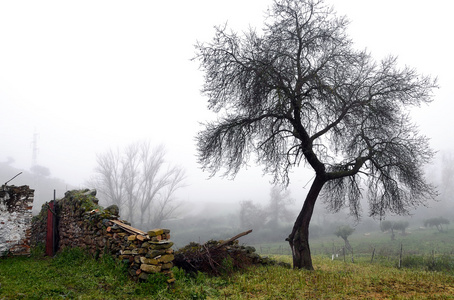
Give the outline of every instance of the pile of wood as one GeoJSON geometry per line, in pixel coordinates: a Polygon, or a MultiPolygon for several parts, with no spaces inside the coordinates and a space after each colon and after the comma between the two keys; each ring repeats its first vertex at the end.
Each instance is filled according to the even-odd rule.
{"type": "Polygon", "coordinates": [[[274,264],[277,262],[261,256],[256,253],[254,247],[241,245],[240,247],[237,239],[253,231],[250,230],[239,234],[225,241],[219,241],[211,240],[202,245],[197,243],[193,242],[175,252],[174,265],[184,270],[189,273],[197,274],[199,272],[207,273],[214,276],[225,275],[252,265],[265,264],[274,264]]]}

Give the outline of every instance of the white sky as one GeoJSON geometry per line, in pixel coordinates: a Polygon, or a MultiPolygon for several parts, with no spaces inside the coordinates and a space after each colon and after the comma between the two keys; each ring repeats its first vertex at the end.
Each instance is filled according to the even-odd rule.
{"type": "MultiPolygon", "coordinates": [[[[267,198],[269,193],[268,178],[262,178],[261,173],[254,169],[241,172],[234,182],[218,178],[206,181],[195,160],[195,137],[199,123],[211,117],[206,108],[206,99],[200,95],[203,75],[198,69],[198,63],[190,60],[195,54],[193,45],[198,41],[209,41],[214,33],[213,26],[229,22],[230,26],[240,31],[251,25],[261,28],[265,8],[271,4],[271,0],[221,1],[214,0],[136,1],[0,1],[0,136],[2,143],[0,150],[0,162],[11,156],[16,160],[15,166],[28,170],[32,161],[32,143],[34,131],[38,132],[38,164],[48,167],[53,175],[79,187],[92,175],[97,153],[143,139],[150,139],[153,144],[165,143],[169,159],[186,167],[189,185],[182,194],[183,200],[224,201],[256,200],[267,198]]],[[[401,63],[414,67],[421,72],[439,77],[440,89],[436,92],[435,103],[414,112],[423,132],[431,138],[434,149],[448,149],[454,147],[452,108],[454,73],[452,31],[454,24],[451,1],[441,0],[424,1],[398,0],[331,0],[339,14],[346,14],[351,21],[350,34],[360,49],[367,47],[378,60],[389,54],[398,55],[401,63]]],[[[303,187],[312,176],[299,174],[293,180],[293,197],[302,201],[303,187]]]]}

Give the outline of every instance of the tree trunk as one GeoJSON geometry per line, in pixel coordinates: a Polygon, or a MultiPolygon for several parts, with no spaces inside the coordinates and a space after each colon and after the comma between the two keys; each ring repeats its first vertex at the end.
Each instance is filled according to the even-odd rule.
{"type": "Polygon", "coordinates": [[[348,238],[343,238],[344,240],[345,245],[346,249],[350,251],[351,252],[353,252],[352,248],[348,240],[348,238]]]}
{"type": "Polygon", "coordinates": [[[292,250],[293,260],[293,269],[302,269],[313,270],[312,262],[309,245],[309,225],[314,209],[315,203],[322,188],[326,181],[323,176],[317,175],[309,191],[302,208],[294,224],[292,232],[286,240],[288,241],[292,250]]]}

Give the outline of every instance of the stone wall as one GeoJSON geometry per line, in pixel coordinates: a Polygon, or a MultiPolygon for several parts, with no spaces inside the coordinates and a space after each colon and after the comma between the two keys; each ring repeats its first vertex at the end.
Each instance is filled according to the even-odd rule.
{"type": "MultiPolygon", "coordinates": [[[[105,208],[99,206],[96,191],[84,190],[82,191],[70,191],[66,193],[64,198],[56,201],[56,207],[55,211],[58,217],[58,245],[59,251],[68,247],[77,247],[88,250],[94,257],[99,257],[105,254],[109,254],[128,264],[129,274],[135,279],[146,280],[150,274],[159,272],[167,275],[169,284],[174,281],[173,276],[170,270],[173,265],[173,244],[170,240],[170,231],[166,229],[156,229],[145,232],[131,227],[128,222],[119,220],[118,209],[115,205],[105,208]]],[[[48,205],[46,202],[38,216],[34,217],[32,229],[32,246],[41,243],[45,243],[46,236],[47,212],[48,205]]]]}
{"type": "Polygon", "coordinates": [[[5,185],[0,188],[0,256],[11,255],[30,255],[30,240],[31,230],[32,210],[34,195],[34,191],[27,186],[22,186],[18,187],[14,186],[7,186],[5,185]]]}

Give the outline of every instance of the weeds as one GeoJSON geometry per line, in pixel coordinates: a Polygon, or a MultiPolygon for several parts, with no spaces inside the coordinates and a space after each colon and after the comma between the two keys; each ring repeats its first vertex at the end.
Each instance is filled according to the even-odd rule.
{"type": "Polygon", "coordinates": [[[434,256],[421,256],[411,255],[403,258],[402,263],[402,267],[407,268],[424,270],[429,271],[439,271],[446,272],[454,274],[454,258],[448,255],[434,256]]]}
{"type": "MultiPolygon", "coordinates": [[[[382,299],[386,298],[409,299],[421,298],[442,299],[454,299],[454,277],[452,273],[440,272],[429,272],[428,263],[435,257],[433,268],[437,268],[438,264],[452,264],[451,260],[442,256],[428,257],[423,260],[410,258],[404,259],[402,269],[359,260],[355,264],[332,260],[319,255],[314,257],[315,271],[293,270],[278,266],[255,266],[224,276],[213,277],[201,272],[191,275],[178,268],[172,268],[176,281],[172,289],[168,289],[160,275],[150,276],[147,282],[133,282],[128,278],[125,267],[106,254],[96,261],[79,249],[70,249],[61,253],[54,258],[42,257],[17,257],[0,260],[0,299],[56,299],[65,298],[96,299],[160,299],[164,300],[179,299],[353,299],[382,299]]],[[[271,258],[290,263],[291,256],[282,255],[271,258]]]]}

